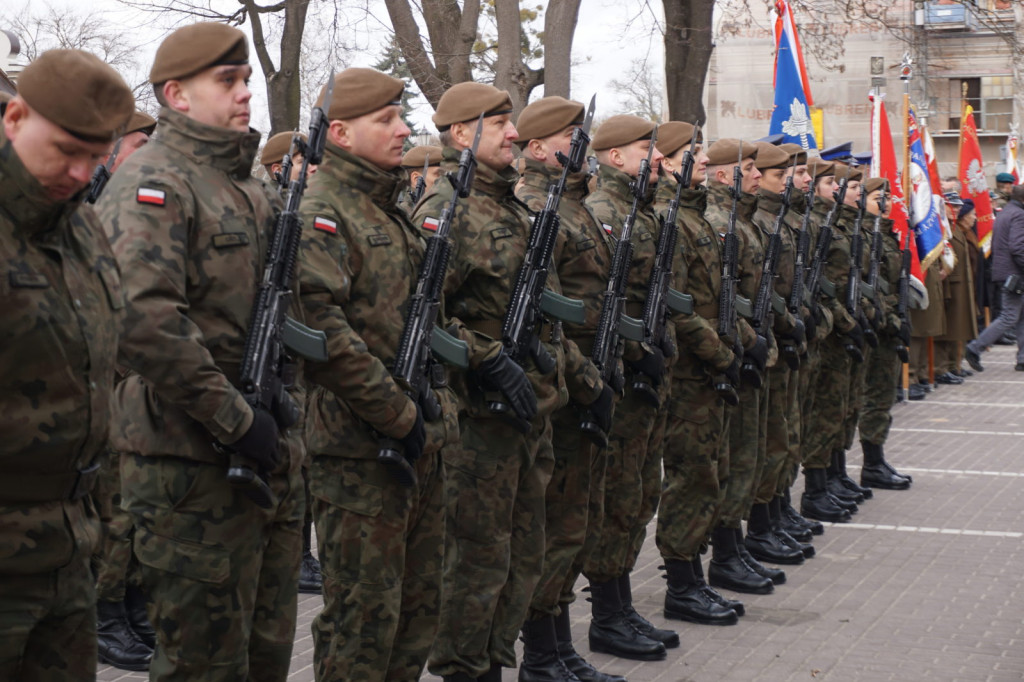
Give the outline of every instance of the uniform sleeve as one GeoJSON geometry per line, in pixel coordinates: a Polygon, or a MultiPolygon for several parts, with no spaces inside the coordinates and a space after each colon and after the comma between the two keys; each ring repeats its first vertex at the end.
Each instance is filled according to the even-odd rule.
{"type": "MultiPolygon", "coordinates": [[[[366,343],[347,321],[343,306],[349,301],[352,278],[348,246],[342,234],[341,219],[333,214],[338,227],[336,232],[314,229],[304,230],[301,243],[300,258],[302,264],[300,286],[302,304],[308,326],[325,332],[329,358],[326,363],[306,362],[306,375],[314,382],[322,386],[347,403],[354,412],[380,433],[398,439],[408,433],[416,420],[416,406],[397,384],[381,360],[371,352],[366,343]]],[[[311,226],[324,212],[315,215],[304,209],[304,223],[311,226]]]]}
{"type": "Polygon", "coordinates": [[[718,370],[724,370],[733,362],[734,354],[731,348],[721,340],[717,333],[716,327],[709,321],[697,314],[690,315],[675,315],[676,340],[680,347],[690,351],[704,362],[718,370]]]}
{"type": "Polygon", "coordinates": [[[202,332],[189,315],[186,279],[190,232],[194,219],[194,204],[188,192],[169,182],[146,182],[147,196],[160,203],[144,203],[139,197],[142,190],[136,182],[114,178],[99,204],[98,211],[111,239],[112,247],[122,272],[127,305],[119,346],[119,362],[145,379],[162,399],[181,409],[201,424],[220,442],[230,444],[242,436],[252,423],[252,412],[242,396],[215,363],[202,332]]]}

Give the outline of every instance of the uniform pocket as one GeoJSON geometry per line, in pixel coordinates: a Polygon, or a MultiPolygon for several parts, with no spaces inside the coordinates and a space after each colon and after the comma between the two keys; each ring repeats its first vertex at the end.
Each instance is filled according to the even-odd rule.
{"type": "Polygon", "coordinates": [[[212,584],[223,584],[230,575],[230,556],[228,550],[223,547],[199,543],[160,535],[141,526],[137,528],[134,545],[136,555],[141,563],[152,568],[201,582],[212,584]]]}

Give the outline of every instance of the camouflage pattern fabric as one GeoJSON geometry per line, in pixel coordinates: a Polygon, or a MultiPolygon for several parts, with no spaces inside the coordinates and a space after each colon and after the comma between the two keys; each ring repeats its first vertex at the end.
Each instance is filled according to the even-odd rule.
{"type": "Polygon", "coordinates": [[[134,528],[131,517],[121,506],[120,454],[108,450],[101,456],[102,464],[93,495],[102,525],[101,540],[93,557],[93,567],[96,577],[96,590],[99,601],[123,602],[130,571],[134,580],[138,581],[138,564],[131,551],[134,528]]]}
{"type": "Polygon", "coordinates": [[[88,563],[98,541],[99,525],[96,510],[88,494],[94,479],[77,473],[96,465],[107,438],[116,353],[117,329],[124,305],[118,269],[92,207],[80,204],[83,194],[64,202],[54,201],[23,164],[0,129],[0,319],[0,405],[5,416],[0,454],[0,604],[0,679],[85,680],[95,679],[95,591],[88,563]]]}

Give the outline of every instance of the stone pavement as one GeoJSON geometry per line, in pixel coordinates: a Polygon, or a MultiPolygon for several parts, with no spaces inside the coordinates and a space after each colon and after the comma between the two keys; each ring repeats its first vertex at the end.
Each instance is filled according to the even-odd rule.
{"type": "MultiPolygon", "coordinates": [[[[768,596],[741,595],[748,614],[734,627],[711,627],[672,622],[683,640],[664,662],[638,663],[587,652],[588,604],[577,601],[572,612],[576,648],[601,669],[626,676],[631,682],[839,680],[844,681],[1019,681],[1024,679],[1024,448],[1024,372],[1015,372],[1013,348],[999,346],[982,356],[986,371],[969,378],[962,386],[939,386],[922,402],[897,404],[886,452],[890,462],[915,478],[910,491],[877,491],[849,524],[827,525],[825,535],[814,539],[817,556],[801,566],[786,568],[788,582],[768,596]]],[[[667,624],[660,614],[664,589],[652,527],[634,577],[635,607],[658,625],[667,624]]],[[[312,641],[308,625],[322,604],[318,596],[302,595],[290,681],[312,682],[312,641]]],[[[99,680],[144,680],[146,676],[100,666],[99,680]]],[[[849,455],[848,469],[856,479],[861,459],[858,445],[849,455]]],[[[504,680],[516,680],[514,671],[506,670],[504,680]]]]}

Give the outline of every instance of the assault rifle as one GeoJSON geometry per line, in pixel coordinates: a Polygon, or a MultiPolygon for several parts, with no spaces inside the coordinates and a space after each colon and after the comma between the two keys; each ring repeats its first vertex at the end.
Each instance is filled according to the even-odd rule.
{"type": "MultiPolygon", "coordinates": [[[[322,105],[313,109],[307,143],[293,136],[292,146],[300,148],[303,155],[302,171],[295,180],[290,181],[283,211],[277,217],[266,259],[263,276],[254,301],[240,374],[241,393],[251,408],[269,410],[282,430],[294,425],[300,416],[300,409],[286,391],[294,384],[295,365],[287,350],[320,362],[327,361],[326,336],[287,317],[287,311],[292,299],[292,283],[300,242],[302,223],[298,211],[306,185],[306,173],[310,164],[318,164],[322,158],[328,125],[327,114],[333,93],[334,77],[332,72],[322,105]]],[[[250,466],[252,462],[228,446],[219,446],[231,456],[226,479],[261,507],[273,507],[273,495],[265,480],[250,466]]]]}
{"type": "Polygon", "coordinates": [[[293,166],[293,155],[296,151],[296,144],[302,142],[301,138],[297,133],[293,135],[289,150],[286,153],[282,158],[281,165],[281,170],[275,173],[275,179],[278,185],[280,192],[288,192],[293,166]]]}
{"type": "Polygon", "coordinates": [[[901,322],[901,340],[896,349],[901,361],[905,363],[909,362],[909,350],[906,339],[902,336],[902,330],[910,324],[908,309],[910,293],[909,289],[911,264],[911,226],[913,218],[912,201],[906,201],[908,216],[908,222],[905,231],[901,252],[901,265],[898,285],[897,314],[901,322]]]}
{"type": "MultiPolygon", "coordinates": [[[[429,162],[430,158],[429,153],[425,156],[423,169],[421,174],[417,179],[416,185],[410,192],[410,200],[414,206],[422,196],[426,188],[426,179],[429,168],[429,162]]],[[[460,169],[461,167],[461,158],[460,160],[460,169]]],[[[466,190],[468,193],[468,185],[466,190]]],[[[474,157],[474,164],[475,162],[475,155],[474,157]]],[[[464,197],[468,195],[461,195],[464,197]]]]}
{"type": "MultiPolygon", "coordinates": [[[[545,289],[546,282],[560,223],[558,208],[570,174],[579,172],[584,162],[596,100],[596,94],[591,100],[582,125],[574,129],[568,155],[556,153],[556,157],[563,167],[559,180],[550,186],[545,206],[534,218],[529,237],[524,261],[519,270],[502,325],[501,339],[506,352],[513,360],[522,366],[529,356],[543,375],[556,370],[556,362],[542,344],[539,335],[539,328],[545,317],[581,324],[584,320],[582,303],[545,289]]],[[[531,430],[530,423],[516,416],[510,405],[500,399],[488,400],[488,410],[504,417],[526,434],[531,430]]]]}
{"type": "Polygon", "coordinates": [[[90,204],[95,204],[99,198],[111,176],[111,172],[119,152],[123,138],[122,136],[117,141],[105,163],[99,165],[95,168],[88,187],[88,192],[84,201],[90,204]]]}
{"type": "Polygon", "coordinates": [[[844,176],[841,180],[834,196],[835,201],[820,229],[814,255],[811,263],[805,285],[807,292],[807,298],[812,306],[816,305],[817,299],[824,279],[823,274],[827,260],[832,238],[832,230],[840,209],[844,202],[848,184],[848,177],[844,176]]]}
{"type": "MultiPolygon", "coordinates": [[[[442,210],[435,233],[428,238],[414,293],[409,300],[403,329],[392,373],[393,378],[411,400],[421,406],[425,421],[432,422],[443,417],[440,405],[430,386],[435,372],[443,373],[443,368],[432,361],[431,351],[447,363],[468,368],[468,346],[435,326],[441,304],[451,245],[448,237],[459,200],[469,196],[477,164],[476,156],[483,126],[483,114],[479,116],[472,148],[462,150],[457,172],[446,176],[454,190],[448,205],[442,210]]],[[[417,482],[413,463],[403,451],[399,440],[382,436],[378,458],[402,486],[411,487],[417,482]]]]}
{"type": "Polygon", "coordinates": [[[875,329],[880,329],[884,324],[885,309],[882,295],[889,292],[884,290],[888,285],[880,276],[880,272],[883,244],[883,236],[881,230],[881,220],[886,209],[887,201],[886,191],[884,187],[880,191],[878,202],[878,212],[874,217],[868,274],[867,279],[862,285],[862,292],[872,300],[876,310],[875,329]]]}
{"type": "MultiPolygon", "coordinates": [[[[862,191],[857,202],[857,212],[853,227],[850,245],[850,265],[847,284],[845,306],[848,313],[861,327],[866,341],[873,347],[877,347],[878,342],[873,329],[868,322],[861,306],[863,258],[863,219],[866,208],[866,193],[862,191]]],[[[856,357],[856,349],[852,343],[845,343],[844,348],[850,355],[856,357]]]]}
{"type": "Polygon", "coordinates": [[[817,320],[818,311],[816,301],[805,301],[806,287],[807,263],[810,256],[810,224],[815,195],[814,190],[813,172],[812,178],[805,193],[805,210],[796,247],[793,284],[791,294],[787,303],[787,310],[797,318],[801,317],[801,306],[806,303],[811,315],[817,320]]]}
{"type": "MultiPolygon", "coordinates": [[[[734,349],[738,348],[736,336],[736,311],[737,295],[736,290],[739,279],[738,266],[738,238],[736,234],[736,222],[739,198],[742,192],[742,142],[737,162],[733,170],[733,184],[731,188],[732,205],[723,242],[721,287],[719,301],[718,336],[725,341],[734,349]]],[[[723,373],[713,378],[713,386],[717,393],[730,405],[737,405],[739,401],[735,389],[731,382],[723,373]]]]}

